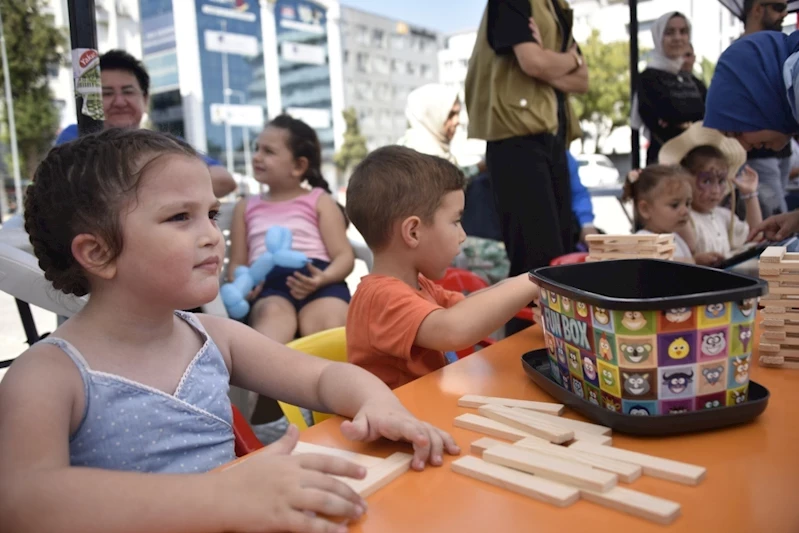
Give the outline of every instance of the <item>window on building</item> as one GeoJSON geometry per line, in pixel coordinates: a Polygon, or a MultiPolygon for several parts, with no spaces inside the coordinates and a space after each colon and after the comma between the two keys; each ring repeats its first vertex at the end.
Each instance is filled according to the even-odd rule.
{"type": "Polygon", "coordinates": [[[369,58],[368,54],[362,52],[358,52],[356,58],[356,68],[358,72],[366,73],[370,72],[369,58]]]}
{"type": "Polygon", "coordinates": [[[372,45],[378,48],[385,48],[385,35],[384,31],[375,28],[372,32],[372,45]]]}
{"type": "Polygon", "coordinates": [[[406,46],[406,42],[407,36],[398,34],[393,34],[390,38],[390,47],[395,50],[403,50],[406,46]]]}
{"type": "Polygon", "coordinates": [[[369,46],[369,32],[368,28],[364,25],[357,25],[355,28],[355,39],[357,43],[365,46],[369,46]]]}
{"type": "Polygon", "coordinates": [[[380,74],[385,75],[389,74],[389,62],[387,58],[382,56],[374,56],[372,59],[373,72],[380,74]]]}

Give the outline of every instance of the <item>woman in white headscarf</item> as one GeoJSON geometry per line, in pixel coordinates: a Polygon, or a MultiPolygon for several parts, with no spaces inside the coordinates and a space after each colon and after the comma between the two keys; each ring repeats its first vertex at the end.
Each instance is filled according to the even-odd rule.
{"type": "MultiPolygon", "coordinates": [[[[451,142],[460,123],[461,105],[457,90],[440,84],[427,84],[412,91],[407,98],[406,115],[409,127],[404,135],[397,143],[425,154],[441,157],[458,166],[458,162],[451,150],[451,142]]],[[[507,277],[509,269],[509,262],[502,241],[468,235],[461,247],[461,252],[452,265],[467,269],[481,277],[487,282],[493,284],[507,277]]],[[[478,165],[460,168],[468,178],[475,176],[481,170],[478,165]]],[[[489,198],[490,208],[494,209],[493,198],[489,198]]]]}
{"type": "Polygon", "coordinates": [[[704,99],[692,76],[681,71],[685,54],[690,48],[691,28],[690,23],[684,15],[678,12],[669,12],[660,17],[654,24],[651,30],[655,48],[652,52],[646,68],[640,75],[638,90],[632,111],[632,128],[639,129],[644,127],[650,143],[647,153],[647,165],[657,163],[659,150],[663,144],[684,131],[691,123],[702,120],[704,116],[704,99]]]}
{"type": "Polygon", "coordinates": [[[409,124],[409,128],[397,144],[409,147],[419,152],[444,158],[457,165],[457,161],[450,149],[450,145],[460,122],[461,105],[457,90],[440,84],[427,84],[412,91],[408,96],[405,114],[409,124]]]}

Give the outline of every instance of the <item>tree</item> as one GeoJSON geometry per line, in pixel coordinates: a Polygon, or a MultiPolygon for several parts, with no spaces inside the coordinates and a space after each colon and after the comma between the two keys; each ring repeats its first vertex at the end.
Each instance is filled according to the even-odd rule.
{"type": "Polygon", "coordinates": [[[700,63],[700,67],[701,71],[700,79],[704,82],[705,86],[709,88],[715,69],[716,64],[708,59],[703,57],[700,63]]]}
{"type": "Polygon", "coordinates": [[[589,70],[589,91],[583,95],[575,95],[574,100],[575,110],[581,122],[587,121],[593,124],[596,130],[597,139],[595,152],[599,152],[602,140],[606,139],[615,128],[628,124],[631,105],[630,98],[629,45],[627,41],[604,43],[600,39],[598,30],[593,30],[585,45],[580,47],[589,70]]]}
{"type": "Polygon", "coordinates": [[[344,141],[340,149],[334,156],[334,162],[339,172],[345,173],[365,158],[368,152],[366,144],[366,140],[360,132],[359,127],[357,113],[354,108],[348,108],[342,112],[346,125],[346,129],[344,135],[344,141]]]}
{"type": "MultiPolygon", "coordinates": [[[[2,11],[16,126],[17,140],[20,159],[20,170],[23,178],[31,178],[39,162],[51,145],[57,131],[59,120],[59,112],[53,101],[53,96],[48,84],[48,69],[61,64],[66,41],[65,35],[55,25],[53,16],[47,13],[44,0],[0,0],[0,7],[2,11]]],[[[9,142],[8,125],[3,123],[3,142],[9,142]]],[[[7,115],[4,98],[2,104],[4,123],[7,115]]],[[[4,82],[2,71],[0,71],[0,88],[4,82]]]]}

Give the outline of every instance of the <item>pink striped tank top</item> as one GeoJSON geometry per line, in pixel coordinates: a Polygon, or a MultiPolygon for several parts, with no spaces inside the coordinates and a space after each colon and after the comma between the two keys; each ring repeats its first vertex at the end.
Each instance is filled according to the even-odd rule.
{"type": "Polygon", "coordinates": [[[329,262],[330,258],[320,233],[317,206],[320,196],[326,193],[322,188],[313,188],[310,192],[288,201],[276,202],[264,200],[257,196],[249,198],[246,206],[245,217],[249,261],[251,265],[265,250],[264,240],[266,232],[273,226],[281,226],[291,230],[293,239],[292,249],[303,253],[312,259],[318,259],[329,262]]]}

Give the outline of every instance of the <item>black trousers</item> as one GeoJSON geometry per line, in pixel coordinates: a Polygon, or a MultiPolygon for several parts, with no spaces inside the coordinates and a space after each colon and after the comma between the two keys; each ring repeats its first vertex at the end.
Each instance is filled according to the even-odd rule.
{"type": "Polygon", "coordinates": [[[514,276],[542,266],[547,266],[553,258],[573,251],[575,243],[570,181],[564,143],[549,133],[487,142],[486,161],[490,175],[503,238],[510,263],[510,275],[514,276]]]}

